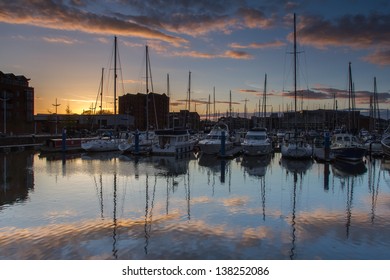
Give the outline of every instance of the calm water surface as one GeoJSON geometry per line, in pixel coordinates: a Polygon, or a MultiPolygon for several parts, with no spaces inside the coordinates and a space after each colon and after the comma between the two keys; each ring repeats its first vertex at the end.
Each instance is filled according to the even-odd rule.
{"type": "Polygon", "coordinates": [[[137,158],[115,154],[100,154],[44,157],[31,152],[0,153],[0,259],[245,259],[305,259],[350,259],[355,260],[390,259],[390,164],[379,159],[352,166],[341,164],[322,164],[309,161],[285,161],[278,153],[268,158],[246,158],[240,157],[230,160],[220,160],[213,157],[197,157],[193,155],[180,159],[168,157],[151,157],[137,158]]]}

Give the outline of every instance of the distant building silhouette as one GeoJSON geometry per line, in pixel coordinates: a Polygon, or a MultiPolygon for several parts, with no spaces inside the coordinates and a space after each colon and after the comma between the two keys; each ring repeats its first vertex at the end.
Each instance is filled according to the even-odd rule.
{"type": "Polygon", "coordinates": [[[34,132],[34,88],[29,86],[29,79],[22,75],[15,75],[11,73],[4,73],[0,71],[0,132],[6,131],[7,134],[30,133],[34,132]],[[4,115],[6,120],[4,122],[4,115]],[[5,109],[5,115],[4,113],[4,107],[5,109]]]}
{"type": "Polygon", "coordinates": [[[140,93],[134,94],[129,93],[119,97],[119,114],[126,115],[134,117],[134,127],[130,127],[133,129],[146,130],[147,126],[151,129],[162,129],[168,127],[169,101],[169,97],[165,94],[148,93],[148,95],[140,93]]]}

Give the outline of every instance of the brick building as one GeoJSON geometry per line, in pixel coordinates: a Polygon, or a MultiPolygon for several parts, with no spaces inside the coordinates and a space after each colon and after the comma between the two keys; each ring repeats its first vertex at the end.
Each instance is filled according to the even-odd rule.
{"type": "Polygon", "coordinates": [[[29,79],[22,75],[15,75],[11,73],[4,73],[0,71],[0,132],[8,134],[13,134],[32,133],[34,129],[34,88],[29,86],[29,79]]]}
{"type": "Polygon", "coordinates": [[[146,130],[148,122],[150,129],[162,129],[168,127],[169,101],[169,97],[165,94],[148,93],[148,95],[140,93],[134,94],[127,94],[119,97],[119,114],[132,116],[134,119],[134,126],[132,129],[146,130]],[[148,99],[148,106],[145,105],[148,99]]]}

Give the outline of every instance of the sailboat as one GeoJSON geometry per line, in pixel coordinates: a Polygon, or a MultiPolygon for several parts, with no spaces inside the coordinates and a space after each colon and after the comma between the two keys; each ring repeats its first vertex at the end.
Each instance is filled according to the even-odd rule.
{"type": "MultiPolygon", "coordinates": [[[[332,136],[330,150],[333,155],[334,155],[335,159],[351,161],[361,161],[366,153],[366,148],[358,141],[357,137],[350,132],[344,129],[337,133],[332,136]]],[[[351,128],[351,126],[356,127],[355,121],[354,106],[353,85],[352,80],[351,67],[351,63],[349,63],[349,92],[350,104],[353,103],[349,107],[349,115],[353,119],[349,118],[348,126],[351,128]]]]}
{"type": "Polygon", "coordinates": [[[368,134],[364,144],[367,150],[367,153],[371,156],[375,157],[376,156],[382,156],[383,154],[383,150],[381,140],[381,136],[378,132],[377,127],[378,129],[378,120],[380,120],[380,113],[378,101],[377,87],[376,82],[376,77],[374,77],[374,90],[373,95],[370,99],[370,131],[372,131],[368,134]]]}
{"type": "MultiPolygon", "coordinates": [[[[118,139],[115,139],[117,138],[110,136],[106,136],[108,137],[103,137],[99,139],[95,139],[81,143],[81,147],[84,151],[91,152],[99,152],[114,151],[118,151],[118,139]]],[[[117,72],[116,74],[117,66],[117,38],[115,35],[114,40],[114,117],[116,117],[116,86],[117,72]]]]}
{"type": "Polygon", "coordinates": [[[282,156],[286,158],[297,159],[307,159],[312,157],[312,147],[306,142],[304,138],[298,135],[297,126],[297,57],[296,34],[296,16],[294,12],[294,87],[295,109],[295,127],[294,132],[286,133],[285,136],[284,141],[281,147],[281,152],[282,156]]]}
{"type": "MultiPolygon", "coordinates": [[[[149,88],[149,76],[151,77],[150,61],[149,57],[148,45],[145,46],[146,59],[145,61],[146,63],[146,76],[145,80],[146,84],[146,100],[145,104],[146,118],[146,131],[137,131],[133,134],[125,141],[121,142],[118,146],[118,149],[123,153],[135,153],[140,154],[150,153],[152,149],[152,145],[156,144],[156,140],[154,131],[149,131],[149,105],[150,101],[149,94],[150,93],[149,88]],[[136,147],[136,141],[134,140],[138,137],[138,147],[136,147]],[[139,134],[137,136],[134,134],[139,134]]],[[[158,126],[157,118],[156,120],[156,125],[158,126]]],[[[152,86],[152,93],[153,91],[153,84],[152,86]]],[[[153,99],[153,105],[155,106],[153,99]]]]}

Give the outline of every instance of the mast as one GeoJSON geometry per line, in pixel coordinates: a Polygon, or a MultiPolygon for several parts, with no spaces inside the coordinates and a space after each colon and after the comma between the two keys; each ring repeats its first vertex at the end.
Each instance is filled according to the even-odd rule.
{"type": "Polygon", "coordinates": [[[101,117],[103,113],[102,106],[103,89],[104,72],[104,68],[102,68],[101,82],[100,89],[100,112],[99,127],[101,130],[102,126],[102,122],[101,117]]]}
{"type": "Polygon", "coordinates": [[[266,99],[267,83],[267,74],[265,74],[264,86],[263,99],[263,115],[264,127],[266,127],[266,99]]]}
{"type": "Polygon", "coordinates": [[[216,115],[215,102],[215,85],[213,88],[213,112],[214,118],[213,116],[215,122],[216,119],[216,115]]]}
{"type": "Polygon", "coordinates": [[[117,38],[115,35],[114,40],[114,108],[115,124],[116,127],[116,110],[117,112],[116,101],[117,100],[116,93],[117,95],[116,91],[117,85],[116,87],[117,77],[117,43],[117,38]]]}
{"type": "Polygon", "coordinates": [[[295,135],[297,132],[297,76],[297,55],[296,36],[296,15],[294,12],[294,93],[295,111],[294,115],[295,119],[295,135]]]}
{"type": "MultiPolygon", "coordinates": [[[[146,128],[147,134],[149,130],[149,95],[148,78],[148,72],[149,74],[148,67],[148,45],[145,46],[146,51],[145,60],[146,58],[145,64],[146,62],[146,128]]],[[[148,138],[148,134],[147,135],[148,138]]]]}
{"type": "Polygon", "coordinates": [[[168,104],[167,120],[168,121],[167,124],[168,129],[170,126],[169,120],[170,104],[170,91],[169,76],[169,72],[167,75],[167,91],[168,101],[169,99],[168,104]]]}
{"type": "Polygon", "coordinates": [[[231,91],[230,89],[229,98],[229,117],[233,116],[232,115],[232,98],[231,91]]]}
{"type": "Polygon", "coordinates": [[[209,93],[207,108],[207,118],[209,122],[210,120],[211,112],[210,114],[211,109],[210,106],[211,108],[210,104],[211,106],[210,99],[210,95],[209,93]]]}
{"type": "Polygon", "coordinates": [[[189,71],[188,89],[188,110],[190,113],[191,109],[191,71],[189,71]]]}
{"type": "Polygon", "coordinates": [[[379,129],[378,125],[380,124],[379,119],[380,121],[380,114],[378,98],[377,89],[376,77],[374,77],[374,130],[379,129]]]}
{"type": "Polygon", "coordinates": [[[351,66],[351,62],[349,62],[348,74],[349,80],[349,88],[348,93],[349,97],[348,99],[349,103],[348,114],[348,130],[351,131],[352,121],[354,121],[354,117],[352,116],[351,115],[351,111],[353,115],[353,110],[352,106],[353,106],[352,100],[353,96],[353,88],[352,75],[351,66]]]}

